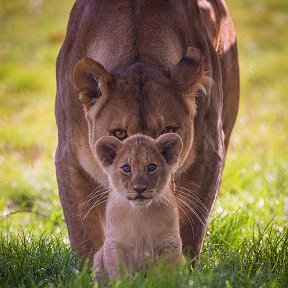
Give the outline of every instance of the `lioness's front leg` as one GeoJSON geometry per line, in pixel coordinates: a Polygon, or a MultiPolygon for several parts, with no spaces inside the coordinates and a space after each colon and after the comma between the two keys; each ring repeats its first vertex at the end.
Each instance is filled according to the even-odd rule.
{"type": "Polygon", "coordinates": [[[208,220],[213,208],[215,200],[217,196],[221,180],[225,154],[224,137],[222,122],[222,110],[223,96],[220,84],[221,83],[219,62],[214,49],[210,46],[211,60],[215,68],[215,79],[212,79],[219,85],[212,85],[210,94],[214,97],[201,97],[197,98],[197,115],[194,123],[195,133],[193,145],[195,153],[195,158],[191,167],[179,176],[178,189],[181,198],[182,193],[182,202],[177,202],[183,207],[179,209],[180,216],[183,221],[180,221],[180,231],[184,251],[188,250],[191,257],[195,258],[192,264],[196,265],[197,257],[201,251],[203,240],[207,227],[208,220]]]}
{"type": "Polygon", "coordinates": [[[58,159],[65,159],[65,161],[57,161],[57,153],[56,155],[56,168],[58,183],[60,197],[67,226],[72,249],[75,250],[80,257],[88,257],[92,258],[97,250],[102,246],[104,239],[104,231],[103,220],[104,210],[103,206],[99,206],[93,207],[97,200],[97,198],[93,198],[91,193],[95,190],[95,182],[92,181],[91,177],[84,172],[81,168],[77,166],[67,157],[60,157],[58,154],[58,159]]]}
{"type": "MultiPolygon", "coordinates": [[[[195,168],[194,172],[192,169],[186,174],[182,176],[180,181],[176,183],[178,187],[177,197],[182,200],[178,200],[180,219],[181,217],[180,226],[180,231],[184,253],[188,253],[193,260],[193,265],[197,264],[197,257],[200,254],[207,227],[208,220],[213,208],[215,199],[216,199],[218,192],[217,175],[219,172],[215,175],[212,169],[206,168],[206,178],[205,176],[205,169],[195,168]],[[198,174],[202,170],[204,175],[198,174]]],[[[215,170],[220,169],[219,164],[215,159],[215,170]]]]}

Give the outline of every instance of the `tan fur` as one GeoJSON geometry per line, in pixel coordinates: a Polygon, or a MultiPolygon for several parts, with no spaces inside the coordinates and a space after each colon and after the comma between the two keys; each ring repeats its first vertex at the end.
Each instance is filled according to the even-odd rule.
{"type": "Polygon", "coordinates": [[[225,154],[238,109],[239,87],[239,77],[236,38],[233,25],[224,0],[159,1],[147,0],[125,0],[119,1],[77,0],[71,12],[66,37],[57,60],[57,81],[56,116],[58,131],[58,145],[56,155],[56,170],[60,197],[64,212],[72,247],[83,257],[92,257],[103,243],[104,237],[105,202],[103,197],[109,187],[109,180],[98,163],[94,148],[95,144],[100,137],[107,135],[120,137],[141,133],[156,139],[163,133],[174,131],[182,138],[183,145],[178,168],[175,173],[176,189],[188,203],[178,211],[183,221],[180,225],[181,237],[184,249],[193,257],[199,254],[206,229],[206,225],[219,189],[224,162],[225,154]],[[199,220],[199,215],[202,208],[208,212],[199,220]]]}
{"type": "Polygon", "coordinates": [[[94,267],[98,280],[104,273],[118,278],[121,265],[127,272],[144,267],[145,263],[155,261],[161,257],[173,264],[182,259],[182,244],[180,236],[178,208],[174,192],[169,186],[172,172],[176,169],[182,146],[181,138],[177,134],[168,133],[155,140],[146,136],[138,134],[121,142],[113,137],[102,137],[97,141],[95,149],[103,168],[107,175],[112,189],[106,207],[106,236],[103,247],[97,252],[94,258],[94,267]],[[127,164],[133,170],[128,174],[122,174],[121,167],[127,164]],[[136,192],[135,187],[147,187],[145,191],[141,193],[142,198],[137,198],[140,194],[136,192]],[[157,169],[150,173],[147,166],[152,163],[157,169]]]}

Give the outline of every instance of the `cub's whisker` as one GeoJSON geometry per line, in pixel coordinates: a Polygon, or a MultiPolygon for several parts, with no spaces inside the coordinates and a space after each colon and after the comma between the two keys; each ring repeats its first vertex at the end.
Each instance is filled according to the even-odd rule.
{"type": "Polygon", "coordinates": [[[195,186],[201,190],[204,191],[206,190],[198,184],[192,181],[187,181],[177,180],[172,181],[177,185],[177,183],[178,183],[182,184],[180,183],[190,184],[195,186]]]}
{"type": "Polygon", "coordinates": [[[178,198],[178,200],[182,203],[183,203],[184,206],[192,213],[193,213],[203,226],[205,227],[205,225],[203,221],[196,211],[187,203],[183,200],[178,198]]]}
{"type": "MultiPolygon", "coordinates": [[[[193,218],[190,217],[189,214],[186,213],[186,212],[180,204],[178,206],[183,213],[184,213],[187,218],[189,222],[191,227],[193,240],[194,240],[194,230],[193,225],[194,221],[193,218]]],[[[183,222],[184,224],[184,221],[183,222]]]]}
{"type": "Polygon", "coordinates": [[[99,198],[98,199],[102,197],[104,195],[108,195],[109,191],[105,190],[107,191],[103,191],[102,193],[96,194],[92,197],[91,195],[91,198],[87,200],[83,203],[80,205],[83,206],[87,204],[91,201],[95,199],[95,198],[99,198]]]}
{"type": "Polygon", "coordinates": [[[202,221],[206,221],[204,220],[208,217],[204,215],[201,211],[202,210],[197,210],[197,206],[194,210],[192,206],[183,199],[179,198],[181,199],[178,199],[186,203],[186,205],[185,205],[192,213],[196,215],[197,218],[201,218],[202,221]]]}
{"type": "Polygon", "coordinates": [[[184,187],[176,187],[179,189],[175,192],[179,192],[186,195],[187,196],[192,198],[198,202],[204,210],[205,209],[208,213],[208,209],[207,209],[205,204],[204,203],[194,192],[194,191],[188,189],[184,187]]]}
{"type": "Polygon", "coordinates": [[[97,188],[93,190],[90,194],[85,197],[85,199],[88,199],[88,201],[91,197],[93,200],[94,196],[98,196],[102,194],[103,193],[109,192],[110,189],[108,188],[102,188],[98,190],[97,188]]]}
{"type": "Polygon", "coordinates": [[[192,197],[192,199],[188,197],[184,194],[181,194],[176,196],[177,198],[180,197],[184,198],[185,200],[190,202],[190,204],[195,205],[195,209],[199,210],[199,214],[200,213],[202,214],[204,218],[209,216],[207,215],[209,215],[207,209],[203,208],[201,204],[200,206],[199,203],[193,201],[193,200],[197,200],[198,199],[193,199],[192,197]]]}
{"type": "Polygon", "coordinates": [[[93,205],[91,206],[82,219],[82,223],[83,222],[92,210],[92,209],[96,208],[96,207],[101,205],[105,203],[106,202],[107,202],[108,197],[109,196],[105,197],[107,195],[103,195],[101,198],[97,199],[93,205]]]}
{"type": "Polygon", "coordinates": [[[92,196],[92,198],[95,194],[97,195],[102,192],[105,191],[110,190],[110,188],[105,187],[101,187],[101,189],[98,189],[98,186],[97,188],[93,190],[90,194],[85,197],[86,198],[88,198],[92,196]]]}

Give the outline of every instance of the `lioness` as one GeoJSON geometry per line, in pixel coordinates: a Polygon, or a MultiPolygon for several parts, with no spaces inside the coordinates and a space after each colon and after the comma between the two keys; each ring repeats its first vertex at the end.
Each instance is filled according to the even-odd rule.
{"type": "Polygon", "coordinates": [[[181,138],[177,134],[169,133],[160,136],[157,140],[139,134],[130,137],[122,142],[114,136],[105,136],[96,141],[95,152],[99,158],[100,165],[108,176],[111,189],[106,208],[106,233],[103,247],[99,249],[94,258],[94,266],[96,273],[96,278],[100,279],[102,275],[106,274],[110,276],[119,277],[121,264],[126,271],[132,271],[136,268],[142,268],[149,261],[163,258],[171,264],[181,261],[182,256],[182,244],[180,236],[178,208],[174,192],[170,186],[171,180],[171,175],[176,169],[182,146],[181,138]]]}
{"type": "Polygon", "coordinates": [[[184,210],[179,211],[183,220],[180,224],[180,231],[184,249],[193,257],[199,254],[206,229],[207,221],[218,192],[224,163],[225,154],[238,109],[239,85],[238,65],[236,41],[233,25],[224,1],[218,0],[204,1],[156,0],[77,0],[72,10],[65,39],[57,60],[57,82],[56,115],[58,130],[58,146],[56,154],[56,168],[60,197],[72,247],[81,255],[92,257],[103,244],[104,237],[105,203],[102,192],[109,187],[108,179],[93,154],[94,145],[99,138],[106,135],[114,136],[121,141],[134,134],[141,133],[156,139],[161,135],[170,132],[178,133],[184,143],[175,179],[178,189],[189,203],[184,210]],[[209,213],[193,213],[200,202],[209,213]],[[96,199],[104,205],[93,206],[96,199]]]}

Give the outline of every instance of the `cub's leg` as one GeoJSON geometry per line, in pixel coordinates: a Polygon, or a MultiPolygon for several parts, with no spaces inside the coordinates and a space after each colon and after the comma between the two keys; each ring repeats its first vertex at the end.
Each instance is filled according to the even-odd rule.
{"type": "Polygon", "coordinates": [[[178,242],[177,245],[171,244],[173,245],[164,248],[160,255],[160,262],[162,259],[170,266],[180,265],[184,265],[186,264],[186,260],[183,254],[182,255],[182,250],[181,239],[179,244],[178,242]]]}
{"type": "Polygon", "coordinates": [[[101,282],[101,277],[102,279],[104,275],[105,277],[105,271],[103,255],[103,247],[101,247],[97,252],[95,255],[94,260],[93,266],[95,273],[95,277],[97,281],[97,282],[101,282]]]}
{"type": "Polygon", "coordinates": [[[115,244],[111,244],[105,245],[104,243],[104,258],[103,256],[105,269],[109,277],[112,277],[116,279],[120,278],[121,272],[121,270],[125,270],[122,272],[128,272],[128,263],[125,256],[124,251],[119,245],[115,244]]]}

